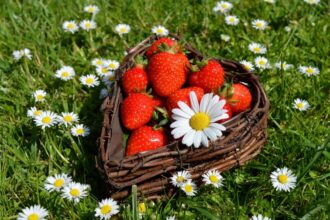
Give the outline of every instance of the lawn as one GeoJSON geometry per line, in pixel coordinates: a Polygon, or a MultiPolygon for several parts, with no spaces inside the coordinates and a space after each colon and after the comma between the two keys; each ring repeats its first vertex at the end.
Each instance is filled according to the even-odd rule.
{"type": "MultiPolygon", "coordinates": [[[[249,219],[254,215],[261,214],[272,219],[329,219],[330,207],[329,197],[330,157],[329,129],[330,125],[329,17],[329,6],[327,0],[322,0],[316,4],[309,4],[302,0],[276,0],[274,4],[264,0],[229,0],[234,6],[227,14],[212,11],[217,1],[211,0],[110,0],[87,1],[79,0],[66,1],[46,0],[7,0],[0,4],[0,209],[0,219],[16,219],[23,208],[38,204],[48,210],[48,219],[94,219],[95,210],[101,200],[108,197],[101,177],[95,168],[96,140],[99,136],[102,122],[100,91],[106,86],[101,82],[99,86],[89,88],[81,83],[79,76],[97,73],[91,62],[95,57],[121,61],[127,48],[132,47],[150,35],[152,26],[161,25],[180,36],[207,56],[230,59],[240,61],[245,60],[253,63],[258,56],[266,57],[270,65],[266,69],[255,67],[255,73],[262,82],[270,101],[270,109],[268,125],[268,140],[260,154],[245,166],[222,173],[224,179],[222,187],[201,186],[196,196],[190,197],[179,191],[170,201],[146,202],[146,211],[142,217],[146,219],[165,219],[169,216],[174,216],[178,219],[249,219]],[[91,129],[87,137],[76,137],[70,131],[70,126],[58,125],[43,129],[26,114],[32,106],[60,114],[64,112],[73,112],[79,115],[79,122],[91,129]],[[46,177],[61,173],[67,173],[74,181],[90,185],[88,195],[76,203],[63,198],[60,193],[45,190],[46,177]],[[296,186],[288,192],[278,191],[272,186],[270,175],[274,170],[287,166],[297,178],[296,186]],[[65,32],[62,27],[64,21],[74,20],[78,22],[93,18],[97,25],[95,29],[88,31],[81,29],[75,33],[65,32]],[[65,65],[73,67],[76,74],[71,80],[65,81],[55,77],[56,70],[65,65]],[[267,50],[265,54],[254,54],[247,46],[253,42],[261,43],[267,50]],[[306,100],[311,106],[305,111],[300,111],[292,106],[296,98],[306,100]],[[33,58],[24,57],[14,60],[13,51],[28,48],[33,58]],[[130,25],[130,33],[121,35],[117,34],[114,27],[121,23],[130,25]],[[253,19],[261,19],[269,22],[265,30],[255,29],[252,24],[253,19]],[[301,73],[301,66],[318,68],[319,74],[309,76],[301,73]],[[47,94],[44,102],[36,102],[32,94],[37,90],[44,90],[47,94]],[[101,11],[94,15],[84,12],[84,6],[89,4],[97,5],[101,11]],[[225,22],[226,15],[235,15],[239,20],[238,25],[230,25],[225,22]],[[276,67],[277,61],[294,65],[289,69],[276,67]]],[[[133,219],[131,199],[120,203],[119,219],[133,219]]]]}

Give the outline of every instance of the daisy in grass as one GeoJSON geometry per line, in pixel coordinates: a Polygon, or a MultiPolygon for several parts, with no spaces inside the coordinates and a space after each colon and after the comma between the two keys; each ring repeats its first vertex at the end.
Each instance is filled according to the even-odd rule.
{"type": "Polygon", "coordinates": [[[45,111],[40,114],[40,115],[35,117],[34,120],[36,125],[42,127],[42,129],[45,129],[47,127],[51,127],[58,123],[58,115],[53,112],[49,111],[45,111]]]}
{"type": "Polygon", "coordinates": [[[265,54],[267,50],[264,46],[258,43],[252,42],[252,43],[248,45],[249,50],[256,54],[265,54]]]}
{"type": "Polygon", "coordinates": [[[315,5],[319,3],[321,1],[319,0],[304,0],[304,2],[305,2],[312,5],[314,4],[315,5]]]}
{"type": "Polygon", "coordinates": [[[60,113],[63,115],[60,118],[60,122],[66,126],[67,127],[68,125],[72,125],[74,122],[78,122],[79,120],[79,119],[78,115],[72,112],[68,113],[64,112],[60,113]]]}
{"type": "Polygon", "coordinates": [[[229,15],[225,17],[225,20],[226,24],[230,25],[235,26],[239,23],[239,20],[237,16],[229,15]]]}
{"type": "Polygon", "coordinates": [[[176,220],[175,216],[168,216],[167,215],[166,220],[176,220]]]}
{"type": "Polygon", "coordinates": [[[42,110],[38,110],[36,107],[31,107],[27,112],[28,117],[30,117],[34,118],[41,115],[43,111],[42,110]]]}
{"type": "Polygon", "coordinates": [[[271,174],[271,181],[274,188],[278,191],[284,191],[288,192],[296,186],[296,177],[292,172],[292,171],[285,167],[283,168],[277,168],[275,172],[274,170],[271,174]]]}
{"type": "Polygon", "coordinates": [[[99,202],[98,206],[95,210],[95,217],[99,217],[100,219],[104,219],[106,220],[111,218],[112,216],[117,214],[118,212],[119,214],[119,208],[120,208],[116,201],[110,198],[108,199],[104,199],[100,202],[99,202]]]}
{"type": "Polygon", "coordinates": [[[113,72],[109,72],[111,73],[103,77],[102,82],[108,87],[114,82],[115,78],[115,74],[113,72]]]}
{"type": "Polygon", "coordinates": [[[270,220],[270,218],[265,216],[263,216],[260,214],[252,216],[250,220],[270,220]]]}
{"type": "Polygon", "coordinates": [[[243,60],[239,63],[243,65],[246,70],[250,72],[254,71],[254,67],[252,63],[245,60],[243,60]]]}
{"type": "Polygon", "coordinates": [[[266,69],[270,68],[270,65],[268,59],[264,58],[266,57],[262,57],[258,56],[260,57],[255,58],[255,66],[258,67],[258,68],[264,70],[262,69],[266,69]]]}
{"type": "Polygon", "coordinates": [[[203,179],[203,181],[204,181],[206,185],[212,185],[217,188],[223,185],[222,183],[223,179],[223,178],[220,173],[219,171],[215,170],[209,170],[208,172],[202,175],[203,179]]]}
{"type": "Polygon", "coordinates": [[[31,60],[32,58],[31,51],[29,49],[25,48],[26,49],[17,50],[13,52],[14,61],[15,59],[16,61],[19,60],[25,56],[27,59],[31,60]]]}
{"type": "Polygon", "coordinates": [[[298,68],[300,72],[300,73],[304,74],[308,76],[314,76],[319,74],[320,73],[318,68],[317,68],[310,66],[299,66],[298,68]]]}
{"type": "Polygon", "coordinates": [[[43,90],[36,90],[33,94],[33,96],[36,102],[41,102],[45,101],[46,92],[43,90]]]}
{"type": "Polygon", "coordinates": [[[97,14],[99,11],[100,10],[97,6],[93,5],[89,5],[84,7],[84,12],[90,13],[93,14],[97,14]]]}
{"type": "Polygon", "coordinates": [[[63,174],[55,174],[54,176],[50,176],[46,178],[45,185],[45,189],[49,191],[50,192],[55,191],[59,191],[65,186],[72,181],[71,176],[70,178],[67,174],[61,173],[63,174]]]}
{"type": "Polygon", "coordinates": [[[191,174],[187,171],[180,171],[178,172],[171,177],[171,182],[174,186],[179,187],[185,182],[189,180],[191,178],[191,174]]]}
{"type": "Polygon", "coordinates": [[[277,0],[264,0],[265,2],[274,4],[276,1],[277,0]]]}
{"type": "Polygon", "coordinates": [[[32,205],[34,206],[27,207],[22,210],[18,215],[18,216],[17,220],[45,220],[48,215],[48,211],[46,209],[39,205],[32,205]]]}
{"type": "Polygon", "coordinates": [[[80,22],[80,24],[79,24],[82,29],[88,31],[89,31],[96,28],[97,26],[96,22],[92,20],[82,20],[84,21],[80,22]]]}
{"type": "Polygon", "coordinates": [[[107,88],[102,88],[104,89],[101,89],[99,96],[100,99],[102,99],[108,96],[109,92],[107,88]]]}
{"type": "Polygon", "coordinates": [[[119,62],[115,60],[106,60],[104,64],[105,67],[106,65],[109,69],[113,71],[119,68],[119,62]]]}
{"type": "Polygon", "coordinates": [[[63,187],[62,192],[62,197],[75,202],[73,203],[78,203],[80,200],[81,199],[87,196],[87,190],[89,189],[89,185],[85,184],[78,183],[74,182],[70,182],[70,183],[63,187]]]}
{"type": "Polygon", "coordinates": [[[55,77],[56,77],[65,81],[67,81],[71,79],[75,76],[75,72],[73,68],[69,66],[63,66],[62,68],[56,71],[55,77]]]}
{"type": "Polygon", "coordinates": [[[181,187],[180,188],[185,192],[187,196],[193,196],[195,195],[197,191],[196,188],[197,188],[195,183],[193,182],[191,181],[193,180],[189,180],[185,182],[181,185],[181,187]]]}
{"type": "Polygon", "coordinates": [[[283,29],[287,32],[290,32],[291,31],[291,27],[289,26],[287,26],[283,29]]]}
{"type": "Polygon", "coordinates": [[[103,77],[111,74],[112,72],[109,67],[103,64],[103,65],[96,67],[96,71],[98,75],[98,76],[103,77]]]}
{"type": "Polygon", "coordinates": [[[224,42],[229,42],[230,40],[230,36],[229,35],[221,34],[220,36],[221,40],[226,41],[224,42]]]}
{"type": "Polygon", "coordinates": [[[92,61],[92,65],[96,67],[102,66],[104,64],[105,60],[101,58],[94,58],[92,61]]]}
{"type": "Polygon", "coordinates": [[[166,36],[170,33],[169,32],[164,26],[159,25],[157,26],[152,27],[151,31],[153,31],[151,32],[159,36],[166,36]]]}
{"type": "Polygon", "coordinates": [[[292,68],[294,66],[292,64],[288,64],[285,62],[279,62],[275,63],[275,68],[279,69],[288,70],[292,68]]]}
{"type": "Polygon", "coordinates": [[[85,76],[81,76],[80,79],[80,80],[82,84],[87,86],[88,87],[94,87],[99,85],[100,84],[99,80],[96,76],[92,74],[89,74],[85,76]]]}
{"type": "Polygon", "coordinates": [[[254,28],[258,30],[265,30],[267,28],[268,24],[267,22],[263,20],[256,19],[252,21],[252,24],[253,28],[254,28]]]}
{"type": "Polygon", "coordinates": [[[71,134],[74,136],[82,136],[84,137],[89,135],[90,133],[90,129],[82,124],[78,124],[71,128],[71,134]]]}
{"type": "Polygon", "coordinates": [[[310,104],[305,100],[303,100],[298,98],[294,100],[293,106],[294,108],[299,110],[300,111],[305,111],[309,109],[310,108],[310,104]]]}
{"type": "Polygon", "coordinates": [[[218,12],[225,13],[229,11],[233,8],[233,6],[230,2],[224,1],[219,1],[221,2],[217,2],[216,6],[213,9],[214,12],[218,12]]]}
{"type": "Polygon", "coordinates": [[[115,27],[115,31],[120,35],[126,34],[130,32],[130,28],[131,29],[129,25],[125,24],[119,24],[115,27]]]}
{"type": "Polygon", "coordinates": [[[192,107],[189,107],[186,103],[179,101],[178,104],[179,108],[172,109],[172,117],[175,121],[169,126],[173,129],[171,132],[175,139],[183,137],[182,143],[188,146],[192,146],[193,144],[195,148],[199,148],[201,144],[206,147],[208,147],[209,143],[208,139],[214,142],[217,138],[222,136],[222,131],[225,131],[226,129],[222,124],[218,123],[219,120],[224,119],[229,117],[226,110],[223,108],[225,104],[225,100],[220,100],[219,96],[211,93],[204,94],[199,104],[195,93],[191,91],[190,96],[190,102],[192,107]]]}
{"type": "Polygon", "coordinates": [[[65,32],[69,32],[74,33],[78,31],[79,27],[76,22],[72,20],[73,21],[65,21],[62,26],[62,27],[65,32]]]}

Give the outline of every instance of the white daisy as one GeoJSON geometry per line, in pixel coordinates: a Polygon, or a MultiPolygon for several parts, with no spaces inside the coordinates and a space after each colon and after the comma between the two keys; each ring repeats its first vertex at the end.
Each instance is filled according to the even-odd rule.
{"type": "Polygon", "coordinates": [[[87,190],[89,189],[89,185],[85,184],[78,183],[74,182],[70,182],[70,183],[63,187],[62,192],[62,197],[75,202],[73,203],[78,203],[80,200],[81,199],[87,196],[87,190]]]}
{"type": "Polygon", "coordinates": [[[267,22],[263,20],[256,19],[252,21],[252,26],[256,29],[261,30],[265,30],[267,28],[268,24],[267,22]]]}
{"type": "Polygon", "coordinates": [[[46,178],[45,185],[45,189],[49,191],[50,192],[55,191],[59,191],[65,186],[69,183],[72,182],[72,178],[70,177],[66,174],[62,173],[63,174],[55,174],[54,176],[50,176],[46,178]]]}
{"type": "Polygon", "coordinates": [[[270,177],[271,177],[272,184],[275,189],[279,191],[283,191],[283,190],[288,192],[292,189],[295,188],[296,182],[296,177],[292,172],[292,171],[285,167],[281,169],[279,168],[272,172],[270,177]]]}
{"type": "Polygon", "coordinates": [[[264,0],[265,2],[274,4],[276,1],[277,0],[264,0]]]}
{"type": "Polygon", "coordinates": [[[80,77],[80,80],[82,84],[87,86],[89,87],[93,87],[98,86],[100,82],[99,83],[99,79],[94,75],[90,74],[89,75],[83,76],[80,77]]]}
{"type": "Polygon", "coordinates": [[[285,62],[277,62],[276,64],[275,62],[275,67],[278,69],[288,70],[292,68],[294,66],[292,64],[288,64],[285,62]]]}
{"type": "Polygon", "coordinates": [[[104,64],[105,67],[106,65],[109,69],[114,71],[114,70],[118,69],[120,64],[119,63],[118,61],[114,60],[106,60],[104,64]]]}
{"type": "Polygon", "coordinates": [[[230,2],[224,1],[219,1],[221,2],[217,2],[216,6],[213,9],[214,12],[218,12],[225,13],[229,11],[233,8],[233,6],[230,2]]]}
{"type": "Polygon", "coordinates": [[[239,20],[237,16],[229,15],[225,17],[225,20],[226,24],[235,26],[236,25],[239,23],[239,20]]]}
{"type": "Polygon", "coordinates": [[[75,122],[79,121],[79,119],[78,115],[72,112],[68,113],[63,112],[61,113],[62,115],[60,118],[60,122],[66,126],[71,125],[75,122]]]}
{"type": "Polygon", "coordinates": [[[256,54],[265,54],[267,50],[264,46],[258,43],[253,42],[248,45],[249,50],[256,54]]]}
{"type": "Polygon", "coordinates": [[[99,8],[97,6],[93,5],[89,5],[84,7],[84,12],[90,13],[93,14],[97,14],[99,12],[99,8]]]}
{"type": "Polygon", "coordinates": [[[171,182],[174,186],[179,187],[185,182],[187,181],[191,178],[191,174],[187,171],[183,170],[185,171],[180,171],[175,174],[170,178],[171,180],[171,182]]]}
{"type": "Polygon", "coordinates": [[[197,149],[201,144],[207,147],[209,144],[208,139],[214,142],[217,138],[222,136],[222,131],[225,131],[226,129],[223,125],[217,122],[222,119],[230,117],[226,113],[227,111],[223,109],[226,101],[224,100],[220,100],[219,96],[211,93],[206,94],[202,97],[200,105],[198,102],[196,94],[192,91],[190,94],[190,102],[193,107],[189,107],[185,102],[179,101],[178,104],[179,108],[172,109],[172,117],[175,121],[169,126],[173,129],[171,132],[175,139],[183,137],[182,143],[188,146],[194,145],[197,149]]]}
{"type": "Polygon", "coordinates": [[[176,220],[175,216],[168,216],[167,215],[166,220],[176,220]]]}
{"type": "Polygon", "coordinates": [[[291,31],[291,27],[290,26],[286,26],[285,28],[284,26],[284,30],[287,32],[290,32],[291,31]]]}
{"type": "Polygon", "coordinates": [[[101,202],[100,201],[98,206],[95,210],[95,217],[99,217],[100,219],[104,219],[106,220],[111,218],[111,216],[116,215],[118,212],[119,214],[119,206],[116,201],[110,198],[108,199],[103,199],[101,202]]]}
{"type": "Polygon", "coordinates": [[[104,59],[100,58],[94,58],[92,61],[92,65],[98,67],[98,66],[102,66],[104,63],[104,59]]]}
{"type": "Polygon", "coordinates": [[[108,96],[109,92],[107,88],[102,88],[104,89],[101,89],[99,96],[100,99],[102,99],[108,96]]]}
{"type": "Polygon", "coordinates": [[[310,104],[305,100],[303,100],[298,98],[294,100],[293,106],[294,108],[299,110],[300,111],[305,111],[309,109],[310,108],[310,104]]]}
{"type": "Polygon", "coordinates": [[[18,216],[17,220],[45,220],[48,215],[48,211],[46,209],[39,205],[32,205],[34,206],[27,207],[22,210],[18,215],[18,216]]]}
{"type": "Polygon", "coordinates": [[[317,68],[310,66],[299,66],[298,68],[300,72],[300,73],[304,74],[308,76],[314,76],[319,74],[320,73],[318,68],[317,68]]]}
{"type": "Polygon", "coordinates": [[[312,5],[312,4],[316,4],[315,5],[319,3],[321,1],[319,0],[304,0],[305,2],[312,5]]]}
{"type": "Polygon", "coordinates": [[[78,124],[71,128],[71,134],[75,136],[82,136],[84,137],[89,135],[90,131],[90,129],[82,124],[78,124]]]}
{"type": "Polygon", "coordinates": [[[102,81],[108,88],[114,81],[115,79],[115,75],[112,71],[111,73],[103,77],[102,81]]]}
{"type": "Polygon", "coordinates": [[[270,65],[268,59],[264,58],[266,57],[262,57],[258,56],[260,57],[255,58],[255,66],[261,69],[266,69],[270,68],[270,65]]]}
{"type": "Polygon", "coordinates": [[[129,25],[125,24],[119,24],[115,27],[115,31],[120,35],[126,34],[130,32],[130,28],[131,29],[129,25]]]}
{"type": "Polygon", "coordinates": [[[27,59],[31,60],[32,58],[31,51],[29,49],[25,48],[23,49],[14,51],[13,54],[14,60],[16,60],[16,61],[21,59],[24,55],[27,59]]]}
{"type": "Polygon", "coordinates": [[[71,20],[72,21],[65,21],[62,26],[62,27],[65,32],[69,32],[74,33],[78,31],[79,27],[75,21],[71,20]]]}
{"type": "Polygon", "coordinates": [[[265,216],[263,216],[260,214],[252,216],[250,220],[270,220],[270,218],[265,216]]]}
{"type": "Polygon", "coordinates": [[[57,70],[56,71],[55,77],[56,77],[65,81],[67,81],[71,79],[75,76],[75,72],[73,68],[69,66],[63,66],[61,69],[57,70]]]}
{"type": "Polygon", "coordinates": [[[45,111],[40,114],[40,115],[35,117],[34,119],[35,123],[37,126],[41,126],[42,128],[43,129],[47,127],[50,127],[56,124],[57,124],[58,120],[58,116],[54,112],[46,111],[45,111]]]}
{"type": "Polygon", "coordinates": [[[98,66],[96,67],[96,71],[98,75],[98,76],[102,77],[112,74],[112,72],[109,67],[103,64],[104,65],[98,66]]]}
{"type": "Polygon", "coordinates": [[[38,110],[36,107],[32,107],[28,110],[27,114],[28,116],[34,118],[41,115],[43,111],[42,110],[38,110]]]}
{"type": "Polygon", "coordinates": [[[208,172],[202,175],[203,179],[203,181],[204,181],[206,185],[212,185],[217,188],[223,185],[222,183],[223,179],[223,178],[220,173],[219,171],[215,170],[209,170],[208,172]]]}
{"type": "Polygon", "coordinates": [[[151,32],[159,36],[167,36],[169,32],[164,26],[159,25],[157,26],[152,27],[151,31],[153,31],[151,32]]]}
{"type": "Polygon", "coordinates": [[[193,181],[192,183],[192,180],[190,180],[186,181],[186,182],[182,184],[180,188],[186,193],[186,195],[190,196],[194,196],[196,193],[196,185],[193,181]]]}
{"type": "Polygon", "coordinates": [[[230,36],[229,35],[221,34],[220,36],[221,40],[225,41],[226,42],[230,41],[230,36]]]}
{"type": "Polygon", "coordinates": [[[36,102],[43,102],[45,100],[46,92],[43,90],[36,90],[33,94],[33,96],[36,102]]]}
{"type": "Polygon", "coordinates": [[[239,63],[243,65],[246,70],[250,72],[254,71],[254,67],[252,63],[245,60],[243,60],[239,63]]]}
{"type": "Polygon", "coordinates": [[[25,48],[24,50],[23,48],[24,54],[24,55],[27,59],[31,60],[32,58],[31,51],[29,49],[25,48]]]}
{"type": "Polygon", "coordinates": [[[81,28],[87,31],[89,31],[96,28],[97,26],[96,22],[92,20],[82,20],[84,21],[80,22],[80,24],[79,24],[81,28]]]}

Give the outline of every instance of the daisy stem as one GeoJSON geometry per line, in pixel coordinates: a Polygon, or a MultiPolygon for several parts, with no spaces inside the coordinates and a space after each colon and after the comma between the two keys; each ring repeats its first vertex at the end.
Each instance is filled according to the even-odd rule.
{"type": "Polygon", "coordinates": [[[90,31],[89,34],[89,39],[92,53],[94,50],[95,52],[95,45],[92,34],[92,31],[90,31]]]}

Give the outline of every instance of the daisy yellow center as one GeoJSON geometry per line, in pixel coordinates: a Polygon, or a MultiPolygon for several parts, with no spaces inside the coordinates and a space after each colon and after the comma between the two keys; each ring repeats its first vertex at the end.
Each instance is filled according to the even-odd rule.
{"type": "Polygon", "coordinates": [[[126,28],[124,27],[122,27],[118,30],[122,33],[125,33],[126,32],[126,28]]]}
{"type": "Polygon", "coordinates": [[[159,34],[163,34],[164,32],[164,30],[160,28],[158,28],[156,32],[159,34]]]}
{"type": "Polygon", "coordinates": [[[94,81],[94,79],[92,78],[87,78],[86,81],[87,84],[92,84],[94,81]]]}
{"type": "Polygon", "coordinates": [[[85,26],[87,28],[91,28],[91,23],[86,23],[85,26]]]}
{"type": "Polygon", "coordinates": [[[84,129],[82,128],[78,128],[77,127],[76,132],[78,135],[82,135],[84,133],[84,129]]]}
{"type": "Polygon", "coordinates": [[[261,49],[259,47],[255,47],[254,50],[256,52],[260,52],[261,49]]]}
{"type": "Polygon", "coordinates": [[[73,119],[71,115],[67,115],[63,117],[64,121],[67,122],[71,122],[73,119]]]}
{"type": "Polygon", "coordinates": [[[111,63],[110,62],[109,67],[113,69],[114,68],[117,66],[113,63],[111,63]]]}
{"type": "Polygon", "coordinates": [[[235,18],[232,17],[228,20],[232,23],[236,22],[235,21],[235,18]]]}
{"type": "Polygon", "coordinates": [[[303,102],[302,104],[301,102],[297,104],[297,106],[299,109],[303,108],[303,102]]]}
{"type": "Polygon", "coordinates": [[[111,212],[112,208],[111,206],[106,204],[107,205],[102,206],[101,211],[102,214],[105,215],[111,212]]]}
{"type": "Polygon", "coordinates": [[[178,176],[176,179],[176,180],[178,183],[182,183],[184,180],[185,179],[181,176],[178,176]]]}
{"type": "Polygon", "coordinates": [[[62,185],[63,187],[64,181],[63,179],[56,179],[54,182],[54,186],[57,188],[61,187],[62,185]]]}
{"type": "Polygon", "coordinates": [[[101,72],[104,73],[108,72],[107,68],[102,68],[101,72]]]}
{"type": "Polygon", "coordinates": [[[32,213],[34,214],[30,214],[28,217],[28,220],[39,220],[39,215],[35,213],[32,213]]]}
{"type": "Polygon", "coordinates": [[[45,97],[41,94],[38,94],[36,97],[37,100],[41,100],[45,97]]]}
{"type": "Polygon", "coordinates": [[[146,212],[146,208],[145,203],[139,203],[139,207],[137,208],[139,208],[139,212],[141,213],[145,213],[146,212]]]}
{"type": "Polygon", "coordinates": [[[52,119],[50,116],[46,116],[42,118],[42,123],[47,124],[51,123],[52,119]]]}
{"type": "Polygon", "coordinates": [[[215,175],[211,175],[209,178],[212,183],[217,183],[219,181],[217,177],[215,175]]]}
{"type": "Polygon", "coordinates": [[[307,68],[306,71],[308,74],[313,74],[314,70],[311,68],[307,68]]]}
{"type": "Polygon", "coordinates": [[[267,63],[263,60],[260,60],[259,63],[259,65],[265,65],[267,63]]]}
{"type": "Polygon", "coordinates": [[[244,65],[244,67],[248,70],[250,70],[252,68],[248,65],[244,65]]]}
{"type": "Polygon", "coordinates": [[[278,181],[282,184],[286,184],[288,181],[288,177],[289,176],[285,175],[282,174],[278,176],[278,181]]]}
{"type": "Polygon", "coordinates": [[[191,118],[189,122],[190,125],[193,129],[198,130],[203,130],[209,126],[210,122],[210,116],[205,113],[201,112],[200,112],[191,117],[191,118]]]}
{"type": "Polygon", "coordinates": [[[42,111],[41,110],[37,110],[33,113],[36,117],[37,116],[41,115],[42,111]]]}
{"type": "Polygon", "coordinates": [[[229,8],[228,7],[228,5],[226,4],[222,4],[222,8],[225,9],[229,8]]]}
{"type": "Polygon", "coordinates": [[[257,22],[256,25],[257,27],[261,28],[263,26],[262,22],[257,22]]]}
{"type": "Polygon", "coordinates": [[[62,72],[61,76],[62,74],[62,77],[66,77],[65,78],[69,76],[69,73],[67,71],[63,71],[65,72],[62,72]]]}
{"type": "Polygon", "coordinates": [[[80,191],[77,189],[74,188],[70,190],[70,195],[74,197],[78,197],[80,195],[80,191]]]}
{"type": "Polygon", "coordinates": [[[192,186],[188,184],[185,186],[185,191],[189,193],[191,193],[193,190],[192,186]]]}
{"type": "Polygon", "coordinates": [[[88,12],[93,13],[94,12],[94,8],[93,7],[89,7],[88,10],[88,12]]]}
{"type": "Polygon", "coordinates": [[[96,63],[97,65],[101,65],[103,63],[102,60],[97,60],[96,63]]]}
{"type": "Polygon", "coordinates": [[[68,29],[73,29],[74,28],[74,24],[73,23],[69,23],[67,26],[68,29]]]}

